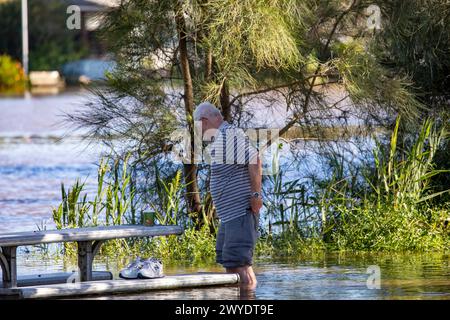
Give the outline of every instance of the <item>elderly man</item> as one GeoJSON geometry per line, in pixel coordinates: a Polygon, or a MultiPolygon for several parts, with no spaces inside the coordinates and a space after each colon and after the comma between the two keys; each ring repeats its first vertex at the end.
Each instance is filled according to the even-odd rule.
{"type": "Polygon", "coordinates": [[[225,267],[228,273],[239,273],[242,282],[254,287],[256,286],[256,278],[252,268],[253,252],[258,235],[259,212],[262,206],[261,188],[262,172],[261,162],[256,149],[251,145],[248,137],[243,130],[232,126],[224,120],[219,110],[209,102],[199,104],[194,112],[194,119],[197,124],[201,124],[201,128],[203,140],[211,142],[209,149],[209,153],[211,160],[211,168],[210,189],[212,197],[220,222],[216,246],[216,260],[225,267]]]}

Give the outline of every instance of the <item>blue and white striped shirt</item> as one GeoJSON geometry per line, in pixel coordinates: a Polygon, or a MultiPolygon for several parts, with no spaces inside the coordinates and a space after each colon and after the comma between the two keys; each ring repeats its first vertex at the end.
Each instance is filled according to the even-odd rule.
{"type": "Polygon", "coordinates": [[[242,129],[237,128],[224,121],[218,129],[214,140],[209,149],[211,167],[210,192],[219,218],[222,222],[226,222],[242,216],[246,214],[246,210],[250,208],[251,187],[248,166],[251,162],[256,164],[258,151],[251,144],[249,138],[242,129]]]}

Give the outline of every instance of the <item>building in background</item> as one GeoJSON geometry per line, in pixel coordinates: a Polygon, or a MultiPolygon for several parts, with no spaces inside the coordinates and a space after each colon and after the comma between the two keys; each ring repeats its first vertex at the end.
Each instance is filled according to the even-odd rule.
{"type": "Polygon", "coordinates": [[[80,7],[81,15],[81,36],[80,40],[85,48],[89,49],[89,58],[68,62],[62,66],[61,70],[66,80],[70,83],[88,83],[92,81],[104,80],[106,72],[113,71],[116,63],[109,58],[107,50],[100,39],[99,40],[96,33],[101,26],[102,22],[102,14],[119,4],[120,0],[63,0],[68,6],[73,5],[80,7]]]}
{"type": "Polygon", "coordinates": [[[106,49],[96,37],[96,31],[100,28],[102,21],[102,13],[116,6],[120,3],[120,0],[60,0],[68,6],[75,5],[80,7],[81,15],[81,38],[80,40],[86,48],[88,48],[91,56],[101,56],[106,54],[106,49]]]}

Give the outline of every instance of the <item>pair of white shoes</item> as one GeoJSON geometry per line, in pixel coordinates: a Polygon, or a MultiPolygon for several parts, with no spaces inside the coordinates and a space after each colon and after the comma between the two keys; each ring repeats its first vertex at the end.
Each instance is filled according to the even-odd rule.
{"type": "Polygon", "coordinates": [[[154,258],[142,259],[138,256],[137,259],[133,261],[124,269],[119,272],[119,277],[125,279],[138,279],[136,278],[144,279],[148,279],[159,278],[164,277],[163,271],[163,267],[162,262],[158,259],[154,258]]]}

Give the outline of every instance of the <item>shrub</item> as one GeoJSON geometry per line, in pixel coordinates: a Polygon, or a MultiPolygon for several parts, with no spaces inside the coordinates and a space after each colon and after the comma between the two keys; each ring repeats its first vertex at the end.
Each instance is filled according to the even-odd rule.
{"type": "Polygon", "coordinates": [[[8,90],[16,88],[23,88],[26,80],[24,72],[22,67],[20,63],[14,60],[8,55],[0,55],[0,90],[8,90]]]}

